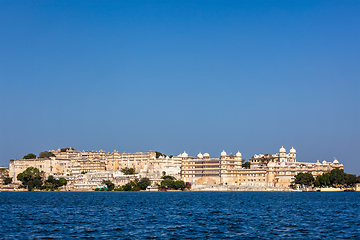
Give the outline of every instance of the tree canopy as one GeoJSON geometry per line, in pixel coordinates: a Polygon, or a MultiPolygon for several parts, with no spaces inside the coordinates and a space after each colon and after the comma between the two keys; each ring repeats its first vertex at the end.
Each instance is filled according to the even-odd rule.
{"type": "Polygon", "coordinates": [[[109,180],[103,180],[103,182],[101,182],[107,186],[107,191],[111,191],[114,190],[115,185],[109,180]]]}
{"type": "Polygon", "coordinates": [[[324,173],[324,174],[317,176],[316,180],[314,182],[314,186],[317,187],[331,186],[331,183],[329,177],[329,173],[324,173]]]}
{"type": "Polygon", "coordinates": [[[347,186],[349,187],[354,186],[357,180],[356,176],[352,174],[349,174],[345,173],[343,169],[340,169],[336,168],[327,173],[318,176],[314,182],[314,186],[322,187],[325,186],[331,186],[336,187],[347,186]]]}
{"type": "Polygon", "coordinates": [[[243,162],[242,167],[246,169],[250,169],[250,165],[251,165],[249,161],[248,161],[244,163],[243,162]]]}
{"type": "Polygon", "coordinates": [[[175,180],[177,179],[171,176],[164,176],[163,179],[165,179],[161,181],[159,188],[162,189],[173,189],[177,190],[180,189],[182,190],[186,188],[186,185],[184,181],[180,180],[175,180]]]}
{"type": "Polygon", "coordinates": [[[67,184],[67,180],[64,178],[56,179],[52,176],[49,176],[47,180],[46,180],[44,184],[41,188],[43,191],[44,189],[54,191],[52,190],[58,189],[63,186],[67,184]]]}
{"type": "Polygon", "coordinates": [[[160,152],[156,151],[155,150],[156,156],[156,158],[159,158],[161,156],[166,157],[166,155],[160,152]]]}
{"type": "Polygon", "coordinates": [[[312,185],[315,180],[312,174],[310,173],[303,173],[302,172],[298,173],[295,177],[295,184],[299,184],[307,186],[312,186],[312,185]]]}
{"type": "Polygon", "coordinates": [[[175,179],[176,181],[176,178],[172,176],[167,175],[163,175],[161,178],[165,180],[166,179],[170,179],[174,181],[175,179]]]}
{"type": "Polygon", "coordinates": [[[324,174],[318,175],[315,180],[313,176],[311,173],[298,173],[295,177],[295,184],[303,184],[307,186],[309,186],[313,185],[316,187],[350,187],[354,186],[357,181],[357,177],[354,175],[345,173],[343,169],[335,168],[334,169],[327,173],[322,173],[324,174]]]}
{"type": "Polygon", "coordinates": [[[10,177],[5,177],[3,181],[3,185],[7,185],[11,183],[12,182],[12,178],[10,177]]]}
{"type": "Polygon", "coordinates": [[[22,186],[28,189],[29,191],[33,189],[34,188],[40,189],[40,188],[42,184],[42,178],[39,169],[33,167],[29,167],[21,173],[18,174],[16,179],[22,182],[22,186]]]}
{"type": "Polygon", "coordinates": [[[70,150],[75,150],[75,149],[71,147],[66,147],[68,148],[61,148],[60,151],[63,152],[67,152],[65,151],[72,149],[70,150]]]}
{"type": "MultiPolygon", "coordinates": [[[[117,188],[114,188],[114,185],[111,181],[107,180],[102,182],[107,185],[107,191],[114,191],[112,190],[119,191],[135,191],[146,190],[147,187],[151,185],[150,179],[146,178],[141,178],[140,180],[136,178],[135,180],[131,181],[124,185],[117,188]]],[[[96,188],[95,191],[99,191],[100,189],[96,188]]]]}
{"type": "Polygon", "coordinates": [[[141,190],[145,190],[149,185],[150,187],[151,182],[149,178],[144,178],[140,179],[140,180],[137,185],[138,185],[141,190]]]}
{"type": "Polygon", "coordinates": [[[26,155],[22,158],[25,159],[36,159],[37,157],[35,154],[31,153],[30,153],[26,155]]]}
{"type": "Polygon", "coordinates": [[[49,176],[47,180],[43,183],[42,179],[42,175],[38,168],[30,167],[17,175],[17,180],[21,181],[22,183],[22,187],[26,188],[30,191],[34,189],[45,190],[49,190],[60,189],[58,188],[67,184],[67,180],[64,178],[56,179],[52,176],[49,176]]]}
{"type": "Polygon", "coordinates": [[[43,151],[45,152],[41,152],[39,155],[39,158],[45,158],[54,157],[56,156],[52,153],[47,151],[43,151]]]}
{"type": "Polygon", "coordinates": [[[134,168],[130,168],[126,167],[122,169],[121,168],[121,172],[125,174],[126,175],[134,175],[135,173],[135,172],[134,168]]]}

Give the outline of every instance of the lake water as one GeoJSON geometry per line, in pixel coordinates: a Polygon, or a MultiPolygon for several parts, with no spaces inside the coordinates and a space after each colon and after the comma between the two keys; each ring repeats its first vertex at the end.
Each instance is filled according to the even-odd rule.
{"type": "Polygon", "coordinates": [[[247,239],[251,238],[262,239],[301,239],[305,238],[326,239],[338,238],[343,239],[360,239],[360,192],[324,193],[313,192],[305,193],[264,192],[0,192],[0,216],[1,220],[0,239],[30,239],[34,238],[53,239],[59,238],[134,239],[217,239],[226,238],[247,239]]]}

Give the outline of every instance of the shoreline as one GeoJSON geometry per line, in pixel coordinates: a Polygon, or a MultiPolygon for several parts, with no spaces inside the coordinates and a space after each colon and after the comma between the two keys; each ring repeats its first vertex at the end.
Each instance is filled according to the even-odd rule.
{"type": "MultiPolygon", "coordinates": [[[[180,191],[176,190],[162,191],[93,191],[95,190],[89,191],[86,190],[82,191],[34,191],[20,190],[22,191],[16,190],[0,190],[0,192],[41,192],[45,193],[58,192],[79,193],[84,192],[82,193],[89,192],[95,192],[116,193],[114,192],[123,193],[152,193],[156,192],[161,193],[170,193],[179,192],[177,193],[187,192],[191,193],[192,192],[274,192],[295,193],[299,193],[298,191],[288,190],[194,190],[180,191]]],[[[301,191],[302,193],[311,192],[324,193],[345,192],[359,192],[357,191],[348,191],[344,190],[338,191],[339,190],[331,191],[324,191],[311,190],[307,191],[301,191]]]]}

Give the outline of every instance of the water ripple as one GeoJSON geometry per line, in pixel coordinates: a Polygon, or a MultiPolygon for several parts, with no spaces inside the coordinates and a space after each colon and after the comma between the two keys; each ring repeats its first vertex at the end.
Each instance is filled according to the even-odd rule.
{"type": "Polygon", "coordinates": [[[271,192],[267,193],[259,192],[197,192],[151,193],[139,192],[133,193],[111,192],[0,192],[0,218],[1,222],[0,235],[3,239],[55,239],[66,238],[107,239],[111,238],[132,239],[192,239],[196,238],[217,239],[228,238],[245,239],[297,239],[308,238],[321,239],[325,238],[360,239],[360,193],[281,193],[271,192]]]}

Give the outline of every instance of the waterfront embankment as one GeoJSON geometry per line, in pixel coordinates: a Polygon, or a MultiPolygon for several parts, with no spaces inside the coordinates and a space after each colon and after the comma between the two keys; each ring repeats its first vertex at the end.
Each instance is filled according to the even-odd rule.
{"type": "Polygon", "coordinates": [[[279,187],[260,186],[248,185],[225,185],[209,184],[205,184],[193,183],[191,187],[191,191],[245,191],[243,192],[248,191],[260,192],[262,191],[266,192],[270,191],[283,192],[293,191],[289,188],[279,187]]]}

